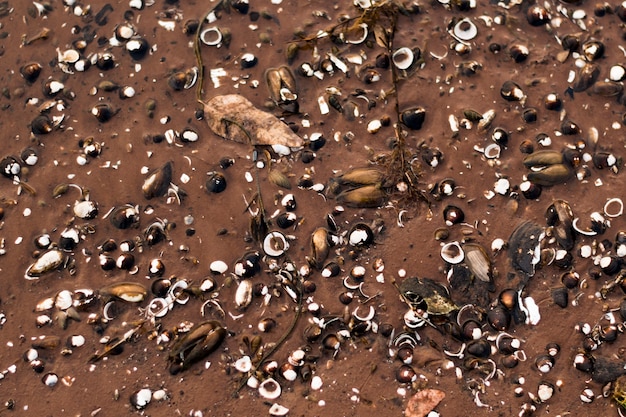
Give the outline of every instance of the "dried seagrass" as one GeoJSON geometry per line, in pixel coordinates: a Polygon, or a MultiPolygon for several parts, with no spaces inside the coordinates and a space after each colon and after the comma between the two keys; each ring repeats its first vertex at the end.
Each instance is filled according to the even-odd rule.
{"type": "Polygon", "coordinates": [[[211,130],[218,135],[226,139],[241,143],[255,145],[281,145],[291,148],[298,148],[303,146],[303,140],[292,131],[287,125],[271,114],[258,109],[248,100],[240,95],[232,94],[217,96],[203,104],[207,122],[211,130]]]}

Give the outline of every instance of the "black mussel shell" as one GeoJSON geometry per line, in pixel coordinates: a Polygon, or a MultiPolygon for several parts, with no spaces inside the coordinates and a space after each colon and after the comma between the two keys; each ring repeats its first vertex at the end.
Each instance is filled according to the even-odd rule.
{"type": "Polygon", "coordinates": [[[600,67],[594,64],[587,64],[577,72],[576,81],[572,87],[574,92],[581,92],[586,90],[590,87],[596,82],[598,78],[600,73],[600,67]]]}
{"type": "Polygon", "coordinates": [[[514,44],[509,48],[509,52],[512,59],[517,63],[521,63],[525,61],[528,57],[530,52],[527,46],[519,44],[514,44]]]}
{"type": "Polygon", "coordinates": [[[528,23],[533,26],[541,26],[547,24],[550,20],[550,15],[548,11],[545,7],[536,4],[528,8],[526,15],[528,23]]]}
{"type": "Polygon", "coordinates": [[[109,52],[105,52],[103,53],[98,55],[97,61],[96,62],[96,66],[101,70],[108,70],[113,69],[116,65],[114,56],[110,53],[109,52]]]}
{"type": "Polygon", "coordinates": [[[35,82],[41,73],[42,67],[39,63],[35,62],[31,62],[24,65],[20,68],[20,73],[25,80],[30,83],[35,82]]]}
{"type": "Polygon", "coordinates": [[[426,112],[424,108],[420,107],[416,107],[405,110],[401,114],[401,120],[404,125],[408,128],[412,130],[419,130],[422,126],[425,119],[426,112]]]}
{"type": "Polygon", "coordinates": [[[180,91],[184,89],[188,82],[188,78],[186,72],[180,71],[171,75],[168,80],[168,84],[172,89],[176,91],[180,91]]]}
{"type": "Polygon", "coordinates": [[[586,59],[590,62],[594,61],[603,57],[604,55],[605,48],[603,43],[599,41],[595,40],[589,40],[584,43],[581,47],[582,52],[586,59]]]}
{"type": "Polygon", "coordinates": [[[40,115],[35,118],[31,123],[31,129],[32,133],[37,134],[45,134],[50,133],[53,129],[53,123],[51,119],[46,115],[40,115]]]}
{"type": "Polygon", "coordinates": [[[209,177],[206,182],[206,189],[208,193],[221,193],[226,189],[227,183],[224,175],[218,172],[213,172],[209,174],[209,177]]]}
{"type": "Polygon", "coordinates": [[[116,265],[119,269],[126,270],[131,270],[135,264],[135,259],[133,254],[129,252],[126,252],[119,255],[116,261],[116,265]]]}
{"type": "Polygon", "coordinates": [[[493,329],[499,331],[507,331],[510,325],[511,320],[511,316],[509,312],[502,306],[496,306],[488,311],[487,316],[487,320],[493,329]]]}
{"type": "Polygon", "coordinates": [[[235,0],[230,3],[232,7],[240,13],[244,15],[248,13],[249,9],[249,0],[235,0]]]}
{"type": "Polygon", "coordinates": [[[11,156],[8,156],[0,161],[0,173],[4,176],[10,179],[14,179],[15,177],[19,177],[21,170],[21,166],[17,159],[11,156]]]}
{"type": "Polygon", "coordinates": [[[296,223],[297,217],[295,213],[289,212],[283,212],[276,217],[276,223],[280,228],[284,229],[288,228],[292,226],[296,223]]]}
{"type": "Polygon", "coordinates": [[[103,252],[111,252],[116,251],[118,247],[117,242],[113,239],[108,239],[102,243],[99,247],[99,249],[103,252]]]}
{"type": "Polygon", "coordinates": [[[348,234],[348,240],[350,245],[357,247],[365,247],[370,245],[374,240],[374,234],[371,228],[366,224],[362,223],[358,223],[351,228],[348,234]]]}
{"type": "Polygon", "coordinates": [[[151,292],[157,297],[165,297],[167,294],[172,284],[170,280],[168,279],[157,279],[152,283],[151,288],[151,292]]]}
{"type": "Polygon", "coordinates": [[[580,133],[581,131],[580,127],[574,122],[568,119],[564,119],[561,125],[561,132],[565,135],[576,135],[580,133]]]}
{"type": "Polygon", "coordinates": [[[162,196],[166,194],[170,186],[172,179],[172,165],[171,161],[166,163],[161,167],[152,172],[144,182],[142,186],[142,190],[145,198],[149,199],[162,196]]]}
{"type": "Polygon", "coordinates": [[[464,221],[464,213],[462,209],[456,206],[449,205],[444,208],[443,215],[444,220],[447,225],[451,226],[451,225],[460,223],[464,221]]]}
{"type": "Polygon", "coordinates": [[[137,210],[134,206],[130,205],[125,205],[116,208],[110,213],[109,218],[110,221],[113,226],[119,229],[125,229],[129,228],[139,221],[139,214],[137,210]]]}
{"type": "Polygon", "coordinates": [[[241,56],[241,60],[240,64],[242,69],[247,69],[252,68],[257,65],[258,61],[258,59],[254,54],[250,53],[245,53],[241,56]]]}
{"type": "Polygon", "coordinates": [[[533,183],[529,181],[523,181],[519,186],[520,191],[521,191],[523,196],[527,199],[532,199],[530,200],[538,199],[541,195],[542,190],[542,186],[538,184],[533,183]]]}
{"type": "Polygon", "coordinates": [[[67,251],[71,251],[75,249],[78,244],[80,240],[80,235],[77,229],[72,228],[68,228],[63,230],[60,236],[59,240],[58,245],[61,250],[67,251]]]}
{"type": "Polygon", "coordinates": [[[530,107],[526,109],[525,109],[522,114],[522,119],[527,123],[533,123],[537,121],[538,115],[537,109],[530,107]]]}
{"type": "Polygon", "coordinates": [[[38,160],[38,154],[36,150],[32,148],[28,147],[22,151],[20,155],[20,159],[28,166],[32,166],[36,164],[38,160]]]}
{"type": "Polygon", "coordinates": [[[146,229],[144,233],[146,244],[150,246],[154,245],[167,239],[167,235],[163,226],[160,222],[155,222],[146,229]]]}
{"type": "Polygon", "coordinates": [[[259,252],[249,252],[236,262],[234,270],[235,274],[244,278],[248,278],[253,276],[261,270],[260,262],[261,258],[259,252]]]}
{"type": "Polygon", "coordinates": [[[491,135],[491,139],[495,142],[501,146],[506,147],[508,144],[510,137],[510,135],[508,131],[503,128],[499,127],[495,127],[491,135]]]}
{"type": "Polygon", "coordinates": [[[147,40],[143,38],[130,39],[126,44],[126,49],[133,60],[140,60],[144,58],[149,51],[150,50],[150,46],[147,40]]]}
{"type": "Polygon", "coordinates": [[[558,94],[554,93],[549,93],[544,99],[544,105],[546,109],[556,111],[561,110],[562,106],[562,101],[558,94]]]}
{"type": "Polygon", "coordinates": [[[225,169],[229,168],[231,166],[235,163],[235,160],[233,158],[229,157],[222,157],[219,162],[220,168],[225,169]]]}
{"type": "Polygon", "coordinates": [[[103,271],[109,271],[114,269],[116,265],[115,259],[109,256],[102,254],[99,257],[99,263],[103,271]]]}
{"type": "Polygon", "coordinates": [[[481,358],[488,358],[491,353],[491,345],[486,339],[482,338],[481,339],[471,342],[468,344],[466,349],[467,353],[473,356],[481,358]]]}
{"type": "Polygon", "coordinates": [[[91,109],[91,113],[99,122],[103,123],[109,121],[117,112],[109,104],[105,103],[98,103],[91,109]]]}
{"type": "Polygon", "coordinates": [[[508,80],[503,83],[500,90],[501,97],[508,101],[520,101],[524,99],[525,95],[523,91],[520,86],[516,83],[512,81],[508,80]]]}
{"type": "Polygon", "coordinates": [[[561,44],[564,50],[566,50],[572,52],[577,51],[580,46],[580,40],[578,36],[570,34],[564,36],[561,40],[561,44]]]}

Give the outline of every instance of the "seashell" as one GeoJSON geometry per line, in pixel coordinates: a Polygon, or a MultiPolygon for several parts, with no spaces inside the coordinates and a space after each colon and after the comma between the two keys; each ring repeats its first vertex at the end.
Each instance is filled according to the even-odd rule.
{"type": "Polygon", "coordinates": [[[241,259],[237,261],[235,265],[234,270],[235,275],[246,278],[251,277],[260,271],[260,260],[261,258],[259,252],[247,252],[241,259]]]}
{"type": "Polygon", "coordinates": [[[541,185],[533,183],[529,181],[523,181],[519,186],[519,188],[525,198],[534,200],[539,198],[542,190],[541,185]]]}
{"type": "Polygon", "coordinates": [[[552,186],[565,183],[572,176],[572,172],[570,168],[563,164],[557,164],[548,166],[538,171],[531,172],[527,175],[527,179],[532,183],[544,186],[552,186]]]}
{"type": "Polygon", "coordinates": [[[223,39],[223,35],[221,31],[218,27],[213,26],[205,29],[201,31],[199,37],[200,41],[206,45],[211,46],[216,46],[221,44],[223,39]]]}
{"type": "Polygon", "coordinates": [[[310,256],[308,260],[311,265],[312,266],[318,269],[321,269],[324,262],[328,256],[330,251],[329,234],[327,229],[319,227],[315,230],[312,235],[311,240],[311,251],[310,256]]]}
{"type": "Polygon", "coordinates": [[[218,172],[208,172],[209,177],[206,182],[205,186],[208,193],[221,193],[226,189],[227,183],[224,175],[218,172]]]}
{"type": "Polygon", "coordinates": [[[280,232],[276,231],[272,231],[267,234],[263,242],[263,250],[266,255],[272,257],[279,257],[283,255],[289,248],[289,244],[285,236],[280,232]]]}
{"type": "Polygon", "coordinates": [[[399,290],[404,300],[413,310],[418,309],[426,310],[428,314],[439,315],[446,315],[458,309],[458,307],[454,304],[450,298],[448,290],[444,286],[429,278],[423,278],[411,277],[405,279],[400,285],[399,290]]]}
{"type": "Polygon", "coordinates": [[[564,160],[563,155],[561,152],[550,150],[541,150],[532,153],[523,159],[523,163],[526,167],[530,168],[535,167],[543,167],[552,165],[563,164],[564,160]]]}
{"type": "Polygon", "coordinates": [[[244,279],[239,284],[236,291],[235,296],[235,302],[238,309],[244,309],[249,306],[252,300],[252,284],[250,280],[244,279]]]}
{"type": "Polygon", "coordinates": [[[37,279],[44,274],[60,268],[66,262],[66,255],[61,251],[57,249],[51,249],[40,255],[35,262],[28,267],[25,274],[25,278],[30,280],[37,279]]]}
{"type": "Polygon", "coordinates": [[[127,203],[126,205],[114,208],[109,215],[109,220],[113,226],[119,229],[125,229],[129,228],[134,225],[139,221],[139,213],[137,208],[127,203]]]}
{"type": "Polygon", "coordinates": [[[358,188],[342,191],[336,198],[338,203],[355,208],[375,208],[384,205],[387,199],[387,196],[384,190],[378,185],[367,185],[358,188]]]}
{"type": "Polygon", "coordinates": [[[465,76],[469,76],[467,77],[474,75],[478,72],[478,70],[482,69],[482,65],[479,62],[475,61],[462,61],[457,67],[457,69],[460,75],[465,76]]]}
{"type": "Polygon", "coordinates": [[[531,221],[527,221],[522,223],[514,230],[509,239],[509,244],[508,255],[512,265],[515,269],[523,273],[528,277],[532,277],[535,273],[535,269],[540,260],[540,242],[544,235],[543,228],[531,221]]]}
{"type": "Polygon", "coordinates": [[[35,118],[31,123],[31,129],[32,133],[37,134],[45,134],[50,133],[53,129],[54,125],[51,119],[46,115],[40,115],[35,118]]]}
{"type": "Polygon", "coordinates": [[[263,398],[271,400],[277,399],[281,394],[282,390],[280,385],[275,379],[271,378],[267,378],[260,384],[258,389],[259,393],[263,398]]]}
{"type": "Polygon", "coordinates": [[[327,278],[331,278],[336,276],[340,274],[341,272],[341,267],[336,262],[332,261],[332,262],[327,263],[324,267],[321,272],[322,277],[327,278]]]}
{"type": "Polygon", "coordinates": [[[400,116],[401,122],[408,128],[412,130],[420,130],[425,120],[426,112],[424,108],[420,107],[415,107],[403,111],[400,116]]]}
{"type": "Polygon", "coordinates": [[[304,143],[302,139],[294,133],[289,127],[274,116],[268,113],[255,108],[252,103],[240,95],[219,95],[204,103],[204,109],[208,125],[214,133],[226,139],[241,143],[253,145],[281,145],[291,148],[301,148],[304,143]]]}
{"type": "Polygon", "coordinates": [[[533,123],[537,121],[538,115],[537,109],[530,107],[529,107],[522,112],[522,120],[523,120],[527,123],[533,123]]]}
{"type": "Polygon", "coordinates": [[[43,66],[37,62],[30,62],[20,67],[20,73],[25,80],[29,83],[34,83],[38,78],[41,73],[43,66]]]}
{"type": "Polygon", "coordinates": [[[80,201],[76,201],[73,207],[73,211],[75,216],[79,218],[88,220],[96,217],[98,213],[98,206],[96,202],[89,200],[84,200],[80,201]]]}
{"type": "Polygon", "coordinates": [[[614,81],[599,81],[594,83],[592,87],[592,93],[605,97],[613,97],[622,94],[623,90],[623,86],[620,82],[614,81]]]}
{"type": "Polygon", "coordinates": [[[365,185],[369,185],[382,184],[386,179],[386,174],[377,168],[373,167],[369,167],[365,168],[355,168],[348,171],[337,178],[337,182],[341,185],[357,187],[365,185]]]}
{"type": "Polygon", "coordinates": [[[142,185],[142,191],[146,199],[163,196],[168,192],[172,178],[172,162],[168,160],[164,165],[150,173],[142,185]]]}
{"type": "Polygon", "coordinates": [[[492,282],[493,278],[491,261],[485,249],[480,245],[471,243],[463,245],[463,249],[465,253],[465,263],[475,277],[484,282],[492,282]]]}
{"type": "Polygon", "coordinates": [[[491,143],[486,146],[483,153],[486,159],[496,159],[500,157],[501,151],[501,147],[496,143],[491,143]]]}
{"type": "Polygon", "coordinates": [[[572,52],[576,51],[579,49],[580,45],[580,38],[578,35],[572,34],[568,34],[561,38],[561,45],[565,51],[572,52]]]}
{"type": "Polygon", "coordinates": [[[99,292],[101,296],[109,297],[129,302],[135,303],[143,301],[147,294],[147,290],[143,285],[133,282],[121,282],[108,285],[100,289],[99,292]]]}
{"type": "Polygon", "coordinates": [[[526,14],[527,20],[530,25],[534,26],[542,26],[550,22],[551,18],[550,14],[546,8],[538,4],[535,4],[528,8],[526,14]]]}
{"type": "Polygon", "coordinates": [[[77,229],[73,227],[68,227],[70,228],[66,228],[61,232],[59,240],[59,248],[65,251],[70,251],[74,250],[80,241],[80,235],[77,229]]]}
{"type": "Polygon", "coordinates": [[[462,262],[465,258],[465,254],[459,243],[455,241],[453,242],[449,242],[443,245],[441,249],[440,254],[443,260],[450,264],[457,264],[462,262]]]}
{"type": "Polygon", "coordinates": [[[106,103],[98,103],[91,109],[91,113],[99,122],[104,123],[110,120],[119,110],[114,110],[110,104],[106,103]]]}
{"type": "Polygon", "coordinates": [[[393,52],[391,60],[396,67],[400,70],[408,70],[415,63],[416,59],[414,52],[410,48],[406,47],[402,47],[393,52]]]}
{"type": "Polygon", "coordinates": [[[240,64],[242,69],[246,69],[253,68],[258,63],[258,59],[254,54],[250,53],[245,53],[241,56],[240,60],[240,64]]]}
{"type": "Polygon", "coordinates": [[[7,178],[12,179],[18,178],[22,168],[19,162],[12,156],[4,157],[0,162],[0,173],[7,178]]]}
{"type": "Polygon", "coordinates": [[[136,31],[133,25],[127,22],[123,23],[115,26],[114,31],[114,36],[117,40],[121,42],[125,42],[132,38],[135,35],[136,31]]]}
{"type": "Polygon", "coordinates": [[[49,97],[53,97],[62,92],[64,88],[64,84],[61,82],[53,79],[49,79],[44,82],[43,87],[43,92],[45,96],[49,97]]]}
{"type": "Polygon", "coordinates": [[[150,46],[148,42],[145,38],[139,37],[140,38],[135,38],[128,41],[125,46],[126,50],[128,51],[130,56],[133,60],[138,61],[144,58],[150,50],[150,46]]]}
{"type": "Polygon", "coordinates": [[[573,221],[574,217],[570,206],[565,200],[555,200],[548,208],[546,214],[547,224],[553,227],[554,234],[558,244],[567,251],[571,250],[574,245],[575,236],[573,226],[573,221]]]}
{"type": "Polygon", "coordinates": [[[489,310],[487,314],[487,321],[494,330],[501,331],[507,331],[510,325],[511,316],[508,310],[502,306],[498,305],[489,310]]]}
{"type": "Polygon", "coordinates": [[[513,44],[509,49],[509,53],[514,62],[519,63],[524,62],[528,57],[530,53],[529,49],[527,46],[520,44],[513,44]]]}
{"type": "Polygon", "coordinates": [[[54,387],[58,383],[59,379],[57,374],[53,373],[47,373],[42,377],[42,381],[46,386],[50,387],[54,387]]]}
{"type": "Polygon", "coordinates": [[[99,69],[104,71],[112,69],[116,66],[115,57],[109,52],[98,53],[96,61],[96,65],[99,69]]]}
{"type": "Polygon", "coordinates": [[[102,150],[102,144],[94,139],[95,138],[91,136],[79,141],[79,145],[85,154],[86,155],[95,158],[101,154],[102,150]]]}
{"type": "Polygon", "coordinates": [[[179,136],[181,141],[185,143],[190,143],[197,142],[199,138],[199,133],[194,130],[190,128],[186,128],[181,131],[179,136]]]}
{"type": "Polygon", "coordinates": [[[447,226],[452,226],[452,225],[460,223],[464,221],[464,212],[458,206],[449,205],[444,208],[443,213],[443,218],[447,226]]]}
{"type": "Polygon", "coordinates": [[[130,404],[138,410],[143,410],[150,402],[152,398],[152,391],[147,388],[143,388],[133,393],[130,397],[130,404]]]}
{"type": "Polygon", "coordinates": [[[453,35],[457,38],[462,41],[468,41],[473,39],[477,36],[478,32],[476,25],[468,18],[465,18],[458,21],[454,26],[452,30],[453,35]]]}
{"type": "Polygon", "coordinates": [[[409,365],[403,363],[396,371],[396,380],[403,384],[407,384],[412,383],[416,381],[418,376],[415,370],[409,365]]]}
{"type": "Polygon", "coordinates": [[[501,97],[508,101],[519,101],[523,103],[527,97],[519,85],[514,82],[509,80],[510,81],[505,81],[501,87],[500,92],[501,97]]]}
{"type": "Polygon", "coordinates": [[[152,246],[167,239],[168,238],[167,233],[166,227],[166,223],[158,219],[145,228],[143,233],[145,242],[148,246],[152,246]]]}
{"type": "Polygon", "coordinates": [[[546,109],[550,110],[554,110],[556,111],[561,110],[562,106],[562,101],[557,93],[550,93],[544,97],[544,105],[546,109]]]}
{"type": "Polygon", "coordinates": [[[612,66],[609,70],[609,79],[612,81],[616,82],[623,81],[626,77],[626,67],[620,64],[619,64],[612,66]]]}
{"type": "Polygon", "coordinates": [[[592,86],[596,82],[598,78],[600,73],[600,67],[594,64],[587,64],[578,71],[576,78],[576,81],[572,87],[574,92],[581,92],[586,90],[592,86]]]}
{"type": "Polygon", "coordinates": [[[581,49],[582,54],[588,62],[592,62],[603,57],[605,48],[603,43],[597,40],[591,40],[586,41],[582,44],[581,49]]]}
{"type": "Polygon", "coordinates": [[[352,246],[358,247],[362,247],[369,246],[373,242],[374,238],[374,234],[371,228],[367,225],[363,223],[356,223],[350,230],[348,234],[348,243],[352,246]]]}

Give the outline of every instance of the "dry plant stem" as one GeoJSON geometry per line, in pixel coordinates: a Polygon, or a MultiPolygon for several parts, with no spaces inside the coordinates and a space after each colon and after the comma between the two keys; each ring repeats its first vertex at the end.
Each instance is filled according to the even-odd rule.
{"type": "Polygon", "coordinates": [[[198,84],[196,88],[196,98],[198,102],[202,103],[202,93],[204,81],[204,67],[201,53],[200,36],[201,31],[204,23],[210,14],[217,10],[217,9],[223,5],[224,0],[220,0],[211,8],[204,14],[198,25],[194,38],[194,51],[197,63],[198,69],[198,84]]]}

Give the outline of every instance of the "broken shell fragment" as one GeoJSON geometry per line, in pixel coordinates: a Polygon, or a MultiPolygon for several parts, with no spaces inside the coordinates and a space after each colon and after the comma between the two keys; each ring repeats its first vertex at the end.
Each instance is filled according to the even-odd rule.
{"type": "Polygon", "coordinates": [[[212,131],[216,134],[226,139],[245,144],[258,145],[281,145],[291,148],[301,148],[305,142],[298,136],[284,123],[274,116],[258,109],[248,100],[240,95],[231,94],[216,96],[204,104],[204,109],[207,122],[212,131]]]}
{"type": "Polygon", "coordinates": [[[472,273],[475,277],[484,282],[492,282],[492,270],[491,261],[485,249],[481,246],[477,244],[472,243],[470,244],[466,244],[462,247],[465,253],[465,262],[472,273]]]}
{"type": "Polygon", "coordinates": [[[371,228],[367,225],[363,223],[358,223],[352,227],[348,235],[348,241],[350,245],[357,247],[362,247],[370,245],[374,239],[374,234],[371,228]]]}
{"type": "Polygon", "coordinates": [[[277,381],[272,378],[268,378],[260,384],[258,389],[259,393],[263,398],[272,400],[278,398],[281,394],[281,386],[277,381]]]}
{"type": "Polygon", "coordinates": [[[61,251],[57,249],[52,249],[45,252],[32,264],[28,268],[25,274],[25,278],[31,280],[38,279],[42,275],[46,273],[60,268],[64,263],[66,259],[66,255],[61,251]]]}

